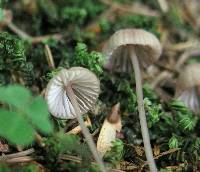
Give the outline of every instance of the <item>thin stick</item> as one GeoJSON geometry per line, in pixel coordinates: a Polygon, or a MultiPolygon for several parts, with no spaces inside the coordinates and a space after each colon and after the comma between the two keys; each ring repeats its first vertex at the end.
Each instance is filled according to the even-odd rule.
{"type": "Polygon", "coordinates": [[[52,53],[51,52],[50,47],[47,45],[45,45],[45,52],[48,64],[50,68],[55,69],[55,65],[52,53]]]}
{"type": "Polygon", "coordinates": [[[157,85],[164,80],[168,79],[166,78],[171,78],[172,74],[171,72],[167,71],[163,71],[152,81],[151,86],[152,88],[156,88],[157,85]]]}
{"type": "Polygon", "coordinates": [[[84,124],[83,118],[82,117],[80,113],[80,109],[78,105],[78,103],[75,96],[73,91],[71,85],[69,84],[66,89],[67,95],[68,95],[71,102],[74,108],[76,115],[78,121],[81,127],[83,134],[86,139],[87,142],[94,157],[102,172],[106,172],[107,171],[104,165],[102,158],[100,157],[95,145],[95,144],[88,129],[84,124]]]}
{"type": "Polygon", "coordinates": [[[143,15],[147,16],[151,16],[156,17],[154,16],[159,16],[159,12],[155,10],[153,10],[144,5],[143,5],[139,3],[134,3],[131,5],[123,5],[119,3],[116,3],[112,1],[108,0],[101,0],[101,2],[107,5],[112,6],[112,8],[116,10],[117,11],[125,12],[135,14],[143,15]]]}
{"type": "Polygon", "coordinates": [[[169,8],[168,4],[166,0],[157,0],[160,7],[163,12],[166,13],[168,12],[169,8]]]}
{"type": "Polygon", "coordinates": [[[58,41],[62,39],[63,37],[64,36],[58,33],[56,33],[51,35],[47,35],[37,36],[32,38],[31,41],[32,44],[35,44],[43,42],[43,41],[51,38],[58,41]]]}
{"type": "Polygon", "coordinates": [[[5,160],[19,157],[26,156],[30,154],[34,153],[34,149],[32,148],[21,152],[10,154],[0,156],[0,161],[1,161],[5,160]]]}
{"type": "Polygon", "coordinates": [[[183,42],[175,44],[171,44],[165,48],[168,50],[171,51],[180,51],[191,48],[198,47],[200,46],[200,42],[197,40],[193,39],[186,42],[183,42]]]}
{"type": "Polygon", "coordinates": [[[42,138],[40,134],[36,132],[35,133],[35,139],[37,144],[41,147],[45,147],[45,143],[44,143],[42,138]]]}
{"type": "Polygon", "coordinates": [[[10,159],[8,159],[7,158],[6,163],[20,163],[29,162],[34,160],[35,159],[29,156],[21,156],[23,157],[18,157],[10,159]]]}
{"type": "Polygon", "coordinates": [[[145,112],[144,108],[143,97],[142,85],[141,76],[139,65],[139,63],[137,57],[135,53],[135,51],[131,46],[129,50],[129,51],[135,75],[136,87],[136,91],[138,107],[139,115],[140,122],[142,135],[144,144],[145,152],[149,167],[151,172],[157,172],[157,168],[154,160],[151,146],[150,141],[149,133],[147,125],[145,112]]]}
{"type": "MultiPolygon", "coordinates": [[[[81,128],[79,124],[78,126],[77,126],[71,130],[66,133],[67,134],[77,134],[81,132],[81,128]]],[[[87,121],[84,122],[84,124],[86,127],[91,126],[91,122],[87,120],[87,121]]]]}
{"type": "Polygon", "coordinates": [[[28,34],[22,30],[17,26],[13,23],[12,22],[8,24],[7,27],[13,32],[21,38],[23,39],[27,39],[33,44],[41,43],[43,41],[47,39],[52,38],[58,41],[62,39],[63,37],[63,35],[62,35],[58,33],[57,33],[50,35],[46,35],[38,36],[34,37],[28,34]]]}
{"type": "Polygon", "coordinates": [[[189,49],[191,50],[186,50],[180,57],[177,62],[175,66],[175,70],[180,71],[181,67],[185,62],[186,61],[188,61],[186,60],[192,56],[199,56],[200,54],[200,50],[198,49],[191,49],[193,50],[189,49]]]}
{"type": "Polygon", "coordinates": [[[26,39],[31,39],[32,37],[23,31],[19,29],[16,25],[11,22],[11,23],[8,24],[8,28],[16,34],[21,38],[26,39]]]}

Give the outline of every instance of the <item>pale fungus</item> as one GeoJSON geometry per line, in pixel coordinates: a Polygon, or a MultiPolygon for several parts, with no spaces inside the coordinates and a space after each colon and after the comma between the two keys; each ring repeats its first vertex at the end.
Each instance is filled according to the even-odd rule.
{"type": "Polygon", "coordinates": [[[64,119],[70,119],[77,118],[83,133],[93,154],[95,159],[100,167],[101,171],[105,172],[106,170],[102,160],[98,153],[94,142],[87,128],[84,124],[82,117],[82,115],[90,110],[95,104],[99,94],[100,90],[100,85],[99,81],[95,75],[87,69],[80,67],[75,67],[68,69],[62,69],[56,76],[52,78],[48,84],[45,96],[49,109],[53,116],[64,119]]]}
{"type": "Polygon", "coordinates": [[[97,144],[97,149],[100,153],[102,157],[104,156],[106,152],[110,150],[112,146],[112,142],[115,141],[116,137],[117,131],[120,132],[122,126],[121,121],[121,119],[119,113],[119,108],[120,104],[119,103],[114,106],[113,105],[112,111],[107,117],[104,122],[101,129],[98,139],[97,144]]]}
{"type": "Polygon", "coordinates": [[[147,125],[144,107],[143,102],[143,96],[141,76],[140,67],[146,67],[155,62],[160,57],[162,50],[159,40],[152,34],[144,30],[140,29],[123,29],[114,33],[110,38],[103,48],[103,54],[107,57],[108,62],[105,66],[108,70],[113,71],[130,73],[134,70],[136,85],[136,90],[138,106],[139,115],[142,134],[147,159],[151,172],[156,172],[157,170],[153,157],[147,125]]]}

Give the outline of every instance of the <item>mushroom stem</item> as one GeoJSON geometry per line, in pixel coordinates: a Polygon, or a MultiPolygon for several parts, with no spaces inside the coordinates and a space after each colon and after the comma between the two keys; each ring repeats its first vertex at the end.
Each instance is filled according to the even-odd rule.
{"type": "Polygon", "coordinates": [[[95,144],[87,127],[85,126],[84,121],[80,113],[80,109],[74,93],[70,84],[64,89],[66,89],[67,95],[68,95],[76,114],[76,116],[82,130],[84,137],[85,137],[91,151],[98,165],[102,172],[106,172],[107,171],[104,165],[102,158],[100,157],[95,145],[95,144]]]}
{"type": "Polygon", "coordinates": [[[133,67],[135,75],[136,89],[137,101],[138,105],[139,117],[140,121],[141,129],[143,140],[145,151],[146,156],[150,170],[152,172],[157,172],[157,168],[154,160],[151,146],[150,141],[149,133],[147,125],[145,112],[144,108],[143,97],[142,85],[140,67],[139,69],[139,64],[137,56],[133,47],[131,47],[133,46],[129,47],[129,51],[131,60],[133,67]]]}

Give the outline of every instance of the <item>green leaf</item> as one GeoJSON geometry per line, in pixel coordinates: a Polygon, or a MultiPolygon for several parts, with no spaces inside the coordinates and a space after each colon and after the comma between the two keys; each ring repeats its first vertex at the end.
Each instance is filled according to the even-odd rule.
{"type": "Polygon", "coordinates": [[[4,103],[6,103],[10,105],[14,106],[18,108],[24,108],[24,105],[27,104],[31,97],[31,94],[29,90],[19,85],[13,85],[5,87],[0,87],[0,101],[4,103]]]}
{"type": "Polygon", "coordinates": [[[168,143],[170,149],[177,148],[179,148],[182,144],[182,139],[178,136],[174,134],[173,134],[168,143]]]}
{"type": "Polygon", "coordinates": [[[30,105],[26,110],[26,112],[28,116],[31,120],[32,123],[40,130],[45,133],[49,133],[52,132],[53,129],[50,121],[49,118],[48,108],[46,103],[43,99],[42,97],[38,96],[39,97],[35,97],[30,105]]]}
{"type": "Polygon", "coordinates": [[[196,125],[197,121],[197,119],[193,117],[191,117],[187,115],[188,116],[183,116],[181,120],[180,119],[179,123],[182,129],[190,131],[194,129],[196,125]]]}
{"type": "Polygon", "coordinates": [[[186,106],[184,103],[184,102],[177,100],[173,99],[175,100],[173,100],[169,103],[169,107],[173,109],[174,110],[181,112],[183,114],[191,114],[191,112],[186,106]]]}
{"type": "Polygon", "coordinates": [[[9,141],[15,144],[20,145],[26,145],[31,143],[34,139],[34,130],[31,126],[25,119],[22,115],[16,112],[11,112],[1,109],[0,110],[0,135],[5,138],[9,141]]]}

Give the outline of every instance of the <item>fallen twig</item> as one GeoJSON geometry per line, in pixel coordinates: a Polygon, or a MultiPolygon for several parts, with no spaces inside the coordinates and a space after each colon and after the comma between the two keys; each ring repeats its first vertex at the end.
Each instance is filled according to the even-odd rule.
{"type": "Polygon", "coordinates": [[[31,36],[22,30],[13,23],[11,22],[7,25],[9,29],[21,38],[24,39],[28,40],[33,44],[41,43],[42,42],[47,39],[51,39],[50,38],[54,39],[58,41],[62,39],[63,37],[64,36],[58,33],[46,35],[38,36],[35,37],[31,36]]]}
{"type": "Polygon", "coordinates": [[[22,156],[24,157],[20,157],[9,159],[8,159],[4,162],[9,163],[20,163],[29,162],[35,160],[35,159],[29,156],[22,156]]]}
{"type": "Polygon", "coordinates": [[[17,27],[14,23],[10,22],[8,25],[8,28],[21,38],[24,39],[32,39],[32,37],[17,27]]]}
{"type": "Polygon", "coordinates": [[[171,77],[172,73],[171,73],[168,71],[164,71],[162,72],[153,80],[151,84],[150,84],[152,88],[154,88],[162,81],[166,79],[171,77]]]}
{"type": "Polygon", "coordinates": [[[52,53],[51,52],[50,47],[47,45],[43,46],[45,47],[45,53],[47,60],[48,66],[53,69],[55,69],[55,65],[52,53]]]}
{"type": "MultiPolygon", "coordinates": [[[[77,134],[81,132],[81,127],[79,125],[77,126],[71,130],[66,133],[68,134],[77,134]]],[[[87,119],[84,123],[86,127],[91,126],[91,122],[88,116],[87,119]]]]}
{"type": "Polygon", "coordinates": [[[185,62],[186,61],[188,61],[186,60],[192,56],[199,56],[200,55],[200,51],[198,47],[197,49],[190,49],[185,51],[179,58],[175,66],[175,70],[180,71],[181,67],[185,62]]]}
{"type": "Polygon", "coordinates": [[[188,42],[183,42],[175,44],[172,44],[166,47],[167,50],[174,51],[181,51],[187,49],[198,47],[200,47],[200,42],[197,40],[191,39],[193,40],[186,41],[188,42]]]}
{"type": "Polygon", "coordinates": [[[101,2],[105,4],[113,7],[113,8],[122,12],[126,12],[135,14],[148,16],[152,16],[154,17],[159,16],[159,12],[155,10],[153,10],[144,5],[143,5],[139,3],[134,2],[132,5],[123,5],[112,1],[106,0],[101,0],[101,2]]]}
{"type": "Polygon", "coordinates": [[[8,154],[0,156],[0,161],[4,161],[10,159],[21,157],[29,155],[35,152],[33,148],[20,152],[11,154],[8,154]]]}
{"type": "Polygon", "coordinates": [[[158,3],[162,11],[162,12],[167,13],[169,9],[168,2],[165,0],[157,0],[158,3]]]}

